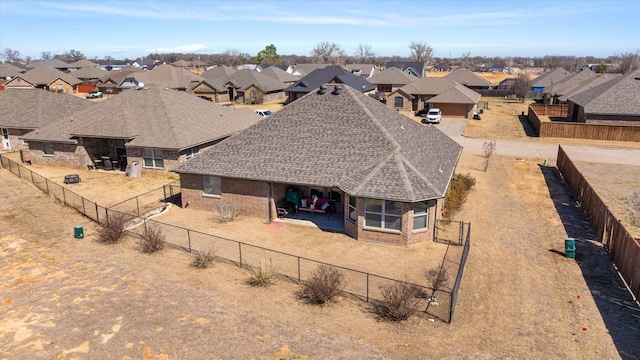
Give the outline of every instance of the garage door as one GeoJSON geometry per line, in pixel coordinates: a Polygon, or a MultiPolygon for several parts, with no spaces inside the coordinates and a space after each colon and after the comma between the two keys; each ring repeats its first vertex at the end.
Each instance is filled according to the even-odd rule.
{"type": "Polygon", "coordinates": [[[442,117],[465,118],[468,116],[468,104],[453,104],[447,103],[449,104],[432,104],[432,107],[436,107],[440,108],[442,113],[442,117]]]}

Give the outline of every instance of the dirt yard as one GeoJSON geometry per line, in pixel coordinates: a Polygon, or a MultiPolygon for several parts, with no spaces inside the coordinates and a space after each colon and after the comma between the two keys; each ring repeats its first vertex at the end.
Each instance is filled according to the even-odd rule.
{"type": "Polygon", "coordinates": [[[517,139],[526,138],[534,134],[534,130],[521,114],[523,112],[527,115],[528,107],[530,101],[522,102],[519,100],[490,97],[482,97],[478,103],[478,107],[484,109],[480,120],[469,119],[463,135],[472,138],[495,139],[517,139]]]}
{"type": "MultiPolygon", "coordinates": [[[[576,260],[563,257],[563,240],[571,230],[566,223],[580,215],[552,168],[541,168],[535,161],[498,157],[486,173],[479,171],[481,158],[464,154],[458,171],[471,173],[478,182],[459,218],[472,222],[472,245],[453,324],[449,325],[417,317],[398,325],[377,321],[358,301],[345,298],[321,308],[301,304],[293,295],[298,285],[282,281],[268,289],[253,289],[244,284],[248,273],[234,266],[220,263],[202,271],[189,268],[190,256],[173,248],[152,256],[139,253],[134,238],[112,247],[94,242],[95,226],[87,219],[58,204],[6,170],[0,170],[0,359],[66,358],[161,359],[177,358],[266,359],[342,358],[393,359],[420,358],[496,358],[637,359],[640,318],[621,293],[610,288],[619,288],[619,281],[602,247],[585,237],[579,240],[576,260]],[[73,238],[74,225],[83,225],[86,236],[82,241],[73,238]]],[[[422,264],[409,261],[412,252],[425,253],[434,244],[406,248],[338,239],[348,254],[355,245],[363,245],[372,255],[356,259],[363,268],[378,270],[404,265],[409,272],[419,270],[422,264]]],[[[213,226],[231,237],[251,239],[272,231],[281,242],[296,245],[294,225],[275,230],[246,219],[233,226],[213,226]]],[[[302,245],[299,249],[318,258],[331,255],[322,246],[302,245]]],[[[163,217],[180,216],[173,208],[163,217]]],[[[194,214],[185,211],[185,221],[194,214]]],[[[306,235],[314,231],[304,227],[306,235]]]]}

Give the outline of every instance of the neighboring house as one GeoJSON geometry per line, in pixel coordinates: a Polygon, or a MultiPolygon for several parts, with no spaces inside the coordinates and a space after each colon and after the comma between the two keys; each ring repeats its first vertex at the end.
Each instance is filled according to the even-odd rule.
{"type": "Polygon", "coordinates": [[[221,65],[212,68],[200,74],[203,78],[207,80],[224,79],[238,71],[230,67],[225,65],[221,65]]]}
{"type": "Polygon", "coordinates": [[[640,126],[640,86],[640,69],[626,75],[618,77],[572,96],[567,99],[568,105],[568,117],[570,121],[580,122],[590,124],[625,125],[640,126]]]}
{"type": "Polygon", "coordinates": [[[245,70],[250,70],[258,72],[260,72],[264,69],[259,65],[253,64],[241,64],[243,65],[238,65],[237,68],[238,71],[245,70]]]}
{"type": "Polygon", "coordinates": [[[477,89],[488,89],[492,86],[491,82],[479,76],[468,70],[457,70],[451,72],[444,77],[450,79],[464,86],[472,90],[477,89]]]}
{"type": "Polygon", "coordinates": [[[83,109],[91,107],[94,103],[69,94],[57,94],[41,89],[10,89],[0,92],[0,132],[2,136],[2,143],[0,149],[11,150],[20,150],[27,149],[28,145],[18,138],[27,133],[41,128],[51,123],[71,115],[83,109]]]}
{"type": "Polygon", "coordinates": [[[193,83],[198,83],[204,80],[201,76],[183,68],[165,64],[155,66],[152,70],[132,73],[121,81],[117,86],[121,89],[138,88],[142,82],[145,85],[157,85],[171,89],[185,91],[191,87],[193,83]]]}
{"type": "Polygon", "coordinates": [[[398,110],[415,111],[425,108],[440,108],[442,112],[442,117],[459,117],[468,118],[472,117],[481,95],[474,91],[452,80],[445,77],[428,77],[426,78],[420,78],[415,81],[400,88],[390,94],[386,98],[386,104],[391,107],[398,110]]]}
{"type": "Polygon", "coordinates": [[[78,69],[88,67],[96,67],[99,65],[98,64],[86,59],[83,59],[79,60],[70,64],[72,67],[78,69]]]}
{"type": "Polygon", "coordinates": [[[387,95],[403,86],[408,84],[418,79],[417,77],[406,73],[395,67],[391,67],[386,69],[379,73],[369,78],[367,81],[376,86],[376,92],[383,93],[387,95]]]}
{"type": "Polygon", "coordinates": [[[22,74],[23,70],[22,69],[12,65],[8,63],[0,63],[0,85],[2,85],[13,78],[22,74]]]}
{"type": "Polygon", "coordinates": [[[302,77],[293,75],[278,67],[274,66],[270,66],[266,68],[260,73],[269,76],[281,82],[286,84],[288,86],[298,81],[302,77]]]}
{"type": "Polygon", "coordinates": [[[78,68],[75,66],[65,62],[58,59],[48,59],[46,60],[33,60],[29,62],[26,66],[27,69],[33,69],[41,65],[46,65],[53,68],[63,72],[68,72],[73,69],[78,68]]]}
{"type": "Polygon", "coordinates": [[[111,71],[96,81],[94,85],[100,91],[105,95],[112,94],[117,94],[122,90],[118,87],[120,83],[122,83],[125,78],[130,78],[133,73],[141,72],[141,70],[132,67],[128,67],[123,69],[111,71]]]}
{"type": "Polygon", "coordinates": [[[99,64],[98,66],[103,68],[108,71],[111,71],[123,69],[129,66],[131,66],[128,62],[121,60],[109,60],[99,64]]]}
{"type": "Polygon", "coordinates": [[[546,87],[550,86],[568,76],[572,74],[563,68],[555,68],[555,69],[547,71],[536,77],[530,81],[530,85],[533,92],[535,93],[534,98],[541,98],[546,87]]]}
{"type": "Polygon", "coordinates": [[[73,94],[76,90],[76,86],[82,82],[82,81],[66,73],[44,64],[43,64],[15,77],[4,84],[5,88],[18,88],[22,89],[35,88],[40,88],[48,90],[52,92],[73,94]]]}
{"type": "Polygon", "coordinates": [[[187,69],[191,66],[189,62],[183,59],[176,61],[170,64],[173,66],[177,67],[181,67],[187,69]]]}
{"type": "Polygon", "coordinates": [[[84,82],[94,82],[107,75],[110,73],[102,68],[95,67],[84,67],[79,69],[72,72],[72,75],[78,79],[82,80],[84,82]]]}
{"type": "Polygon", "coordinates": [[[293,67],[292,65],[276,64],[277,65],[272,65],[274,66],[288,73],[288,74],[292,74],[293,72],[293,67]]]}
{"type": "MultiPolygon", "coordinates": [[[[353,88],[342,84],[331,84],[315,90],[255,125],[212,147],[206,152],[172,170],[180,174],[182,202],[194,209],[209,211],[223,203],[241,209],[242,214],[272,220],[276,217],[276,205],[284,199],[288,190],[295,192],[302,198],[316,196],[330,202],[329,215],[346,233],[357,239],[405,245],[433,240],[435,220],[440,218],[444,196],[462,151],[462,147],[435,127],[421,125],[353,88]]],[[[312,218],[328,215],[314,214],[312,218]]]]}
{"type": "Polygon", "coordinates": [[[292,102],[308,93],[316,90],[322,85],[333,83],[344,84],[358,90],[363,93],[369,93],[375,91],[375,86],[370,83],[362,77],[357,76],[340,66],[334,65],[317,69],[312,72],[284,90],[287,94],[287,103],[292,102]]]}
{"type": "Polygon", "coordinates": [[[587,68],[576,73],[573,73],[559,81],[549,86],[547,86],[543,92],[543,104],[564,104],[569,97],[617,77],[621,74],[598,74],[587,68]]]}
{"type": "Polygon", "coordinates": [[[276,101],[285,99],[286,97],[284,90],[288,85],[269,76],[253,70],[246,69],[238,71],[227,77],[224,83],[224,87],[228,90],[230,99],[237,102],[256,104],[276,101]]]}
{"type": "Polygon", "coordinates": [[[293,68],[291,74],[296,76],[300,76],[303,77],[311,73],[316,70],[325,68],[326,67],[330,66],[330,64],[308,63],[304,63],[306,64],[297,64],[293,65],[293,68]]]}
{"type": "Polygon", "coordinates": [[[223,79],[216,79],[208,80],[206,79],[199,82],[193,82],[187,90],[187,92],[194,94],[195,96],[207,98],[216,103],[230,102],[229,94],[229,90],[225,87],[226,81],[223,79]]]}
{"type": "Polygon", "coordinates": [[[387,62],[386,67],[387,69],[393,67],[397,68],[406,73],[418,77],[424,77],[426,72],[425,63],[421,62],[387,62]]]}
{"type": "Polygon", "coordinates": [[[260,121],[261,117],[248,108],[241,109],[219,106],[184,92],[151,85],[139,90],[129,90],[86,109],[74,113],[22,137],[29,145],[32,162],[80,167],[96,164],[104,157],[112,159],[116,167],[122,170],[134,161],[139,163],[143,172],[167,171],[212,145],[260,121]]]}
{"type": "Polygon", "coordinates": [[[379,72],[374,64],[346,64],[344,67],[354,75],[364,77],[362,78],[368,79],[375,75],[379,72]]]}

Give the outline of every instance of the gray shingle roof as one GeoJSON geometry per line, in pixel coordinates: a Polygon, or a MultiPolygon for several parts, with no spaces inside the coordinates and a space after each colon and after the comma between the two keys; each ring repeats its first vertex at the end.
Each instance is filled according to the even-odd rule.
{"type": "Polygon", "coordinates": [[[0,63],[0,77],[4,79],[7,77],[11,77],[12,78],[21,74],[22,74],[23,70],[17,67],[7,63],[0,63]]]}
{"type": "Polygon", "coordinates": [[[286,83],[292,83],[300,79],[302,77],[290,74],[278,67],[274,66],[270,66],[265,69],[260,73],[271,77],[281,82],[286,83]]]}
{"type": "Polygon", "coordinates": [[[30,70],[25,73],[18,76],[32,84],[39,86],[48,85],[59,79],[64,81],[71,85],[75,85],[83,82],[73,76],[56,69],[48,65],[42,64],[30,70]]]}
{"type": "Polygon", "coordinates": [[[87,67],[96,67],[99,65],[98,64],[86,59],[82,59],[75,62],[71,63],[72,67],[80,68],[87,67]]]}
{"type": "Polygon", "coordinates": [[[329,83],[333,81],[347,85],[362,92],[366,92],[374,90],[375,86],[370,83],[362,77],[356,76],[340,66],[335,65],[331,66],[327,66],[323,68],[315,70],[284,90],[287,92],[306,93],[316,90],[319,86],[329,83]]]}
{"type": "Polygon", "coordinates": [[[437,95],[442,93],[450,89],[455,87],[458,83],[452,80],[445,77],[427,77],[423,78],[419,78],[411,83],[406,85],[401,88],[405,93],[413,95],[437,95]]]}
{"type": "Polygon", "coordinates": [[[57,69],[63,69],[74,68],[75,66],[65,62],[58,59],[47,59],[45,60],[33,60],[27,64],[27,68],[35,68],[43,64],[51,67],[57,69]]]}
{"type": "Polygon", "coordinates": [[[395,67],[391,67],[367,79],[371,84],[379,85],[380,84],[405,85],[411,83],[419,78],[414,76],[406,73],[395,67]]]}
{"type": "Polygon", "coordinates": [[[460,84],[469,87],[489,87],[493,84],[487,80],[479,76],[468,70],[455,70],[446,75],[445,77],[455,81],[460,84]]]}
{"type": "Polygon", "coordinates": [[[387,68],[394,67],[399,69],[403,71],[403,72],[407,70],[407,69],[411,69],[417,74],[420,76],[424,75],[425,69],[425,64],[421,62],[387,62],[386,67],[387,68]]]}
{"type": "Polygon", "coordinates": [[[226,82],[232,84],[241,91],[245,90],[250,86],[254,85],[266,92],[282,91],[288,86],[282,82],[262,73],[248,69],[237,71],[237,72],[227,77],[226,82]]]}
{"type": "Polygon", "coordinates": [[[220,65],[222,66],[218,66],[206,71],[201,74],[202,77],[208,80],[220,79],[224,79],[236,72],[237,70],[225,65],[220,65]]]}
{"type": "Polygon", "coordinates": [[[0,127],[6,128],[29,129],[33,129],[40,128],[48,124],[71,115],[83,109],[91,107],[95,103],[69,94],[58,94],[41,89],[7,89],[0,92],[0,127]]]}
{"type": "Polygon", "coordinates": [[[554,68],[556,69],[550,70],[531,80],[530,83],[531,87],[546,87],[558,82],[567,76],[571,74],[570,72],[562,68],[554,68]]]}
{"type": "Polygon", "coordinates": [[[554,84],[549,88],[545,88],[545,93],[550,93],[557,96],[560,101],[566,101],[569,97],[604,83],[621,76],[621,74],[597,74],[589,70],[584,70],[572,76],[570,81],[563,81],[562,83],[554,84]]]}
{"type": "Polygon", "coordinates": [[[375,65],[373,64],[345,64],[345,69],[346,69],[353,74],[357,76],[360,76],[364,77],[368,79],[369,78],[375,74],[375,65]],[[359,74],[355,73],[359,71],[361,73],[358,75],[359,74]]]}
{"type": "Polygon", "coordinates": [[[293,70],[294,74],[295,72],[299,73],[303,76],[305,76],[311,74],[312,72],[316,70],[326,68],[324,67],[330,66],[330,64],[308,63],[304,63],[302,64],[297,64],[293,65],[293,70]]]}
{"type": "Polygon", "coordinates": [[[84,67],[72,72],[72,75],[77,78],[82,80],[87,79],[98,79],[103,77],[109,73],[109,72],[99,67],[84,67]]]}
{"type": "Polygon", "coordinates": [[[568,100],[584,107],[585,113],[591,114],[622,115],[632,115],[636,116],[640,115],[640,82],[640,69],[636,71],[614,79],[570,97],[568,100]]]}
{"type": "Polygon", "coordinates": [[[471,104],[477,104],[481,96],[482,95],[472,90],[461,84],[457,84],[457,85],[426,101],[430,103],[434,103],[471,104]]]}
{"type": "Polygon", "coordinates": [[[262,118],[247,108],[237,109],[217,105],[181,91],[165,89],[151,85],[145,90],[127,90],[94,106],[41,129],[37,135],[33,132],[23,137],[28,140],[64,142],[76,142],[71,136],[106,138],[134,138],[126,145],[131,146],[171,149],[184,149],[229,136],[258,122],[262,118]]]}
{"type": "Polygon", "coordinates": [[[157,85],[174,89],[184,89],[188,88],[191,82],[199,82],[205,79],[200,76],[186,69],[166,64],[162,64],[154,67],[152,70],[148,71],[137,72],[132,75],[138,82],[142,82],[146,85],[157,85]]]}
{"type": "Polygon", "coordinates": [[[350,194],[356,196],[412,202],[443,197],[462,150],[461,146],[433,126],[425,126],[409,119],[392,109],[348,86],[344,86],[339,95],[332,92],[333,86],[329,86],[325,94],[313,91],[248,129],[229,138],[173,170],[179,173],[210,174],[225,177],[240,178],[291,184],[306,184],[327,187],[337,187],[350,194]]]}

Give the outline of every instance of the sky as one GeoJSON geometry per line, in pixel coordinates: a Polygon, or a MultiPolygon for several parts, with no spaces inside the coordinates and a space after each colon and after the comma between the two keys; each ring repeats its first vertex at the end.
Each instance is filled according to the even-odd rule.
{"type": "Polygon", "coordinates": [[[464,1],[460,0],[358,1],[300,1],[296,0],[260,1],[101,0],[0,0],[0,49],[18,50],[22,57],[40,58],[42,52],[60,54],[75,48],[89,58],[135,59],[153,53],[168,53],[173,52],[207,54],[223,53],[229,48],[253,55],[273,43],[281,55],[308,55],[319,42],[328,41],[340,45],[348,55],[353,55],[360,44],[368,44],[377,56],[410,56],[410,42],[425,42],[431,46],[435,57],[459,57],[468,51],[471,56],[500,57],[542,57],[546,55],[560,55],[605,57],[640,49],[640,0],[529,1],[464,1]]]}

